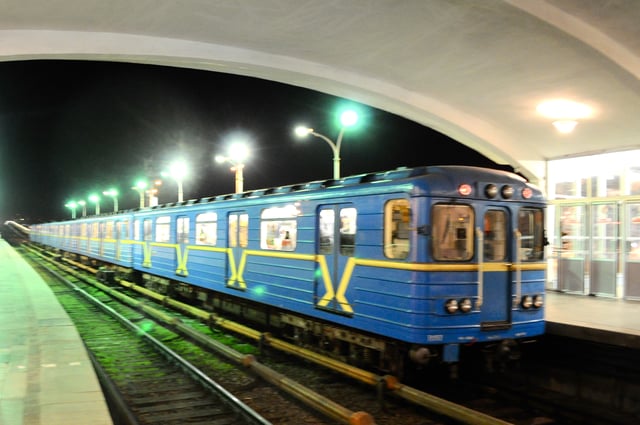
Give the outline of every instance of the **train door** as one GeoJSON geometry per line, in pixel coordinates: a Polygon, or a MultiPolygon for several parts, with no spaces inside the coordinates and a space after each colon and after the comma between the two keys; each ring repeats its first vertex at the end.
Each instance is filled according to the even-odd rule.
{"type": "Polygon", "coordinates": [[[239,289],[246,289],[245,283],[239,281],[237,275],[239,263],[242,257],[243,251],[248,245],[248,225],[249,218],[247,213],[242,211],[229,213],[227,222],[228,230],[227,245],[229,252],[227,257],[226,280],[227,286],[239,289]]]}
{"type": "Polygon", "coordinates": [[[491,300],[491,303],[483,303],[481,310],[481,323],[486,327],[492,328],[510,323],[511,319],[512,281],[514,280],[512,274],[503,272],[501,267],[492,268],[491,263],[513,263],[509,249],[508,241],[510,217],[506,208],[493,207],[485,211],[484,219],[482,261],[485,265],[481,282],[482,286],[481,291],[482,299],[491,300]]]}
{"type": "Polygon", "coordinates": [[[573,205],[561,205],[555,210],[557,211],[556,222],[559,226],[556,232],[560,240],[555,242],[558,260],[557,262],[558,288],[559,290],[572,293],[585,294],[585,289],[584,278],[586,274],[587,259],[588,251],[588,241],[589,237],[587,233],[586,205],[582,204],[575,204],[573,205]]]}
{"type": "Polygon", "coordinates": [[[186,262],[186,249],[189,242],[189,217],[185,216],[178,216],[176,220],[176,242],[179,248],[176,253],[176,264],[177,262],[176,274],[180,275],[187,276],[188,272],[186,262]]]}
{"type": "Polygon", "coordinates": [[[633,202],[626,205],[626,235],[625,252],[625,290],[624,294],[626,299],[640,300],[640,202],[633,202]]]}
{"type": "Polygon", "coordinates": [[[350,204],[341,204],[339,205],[324,205],[319,209],[317,218],[318,222],[318,237],[317,252],[323,260],[316,263],[317,270],[315,274],[314,291],[314,301],[317,307],[340,313],[351,313],[351,308],[345,297],[346,287],[340,285],[347,262],[355,253],[355,245],[357,210],[350,204]]]}

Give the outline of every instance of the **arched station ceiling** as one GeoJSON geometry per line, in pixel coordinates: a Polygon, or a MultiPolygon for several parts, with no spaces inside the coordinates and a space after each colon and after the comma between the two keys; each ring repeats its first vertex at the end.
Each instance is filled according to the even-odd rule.
{"type": "MultiPolygon", "coordinates": [[[[404,117],[434,129],[474,149],[498,163],[509,164],[534,181],[542,182],[545,175],[545,160],[592,153],[640,148],[640,0],[186,0],[176,1],[144,0],[0,0],[0,58],[5,61],[35,59],[85,59],[157,64],[210,70],[262,78],[304,87],[352,99],[404,117]],[[549,120],[536,112],[536,105],[543,100],[560,97],[582,102],[593,108],[593,116],[580,121],[573,134],[558,134],[549,120]]],[[[427,140],[416,140],[416,149],[437,148],[427,140]]]]}

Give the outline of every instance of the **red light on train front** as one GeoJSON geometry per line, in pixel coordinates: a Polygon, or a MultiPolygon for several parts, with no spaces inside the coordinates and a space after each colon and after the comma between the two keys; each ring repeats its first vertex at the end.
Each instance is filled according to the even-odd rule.
{"type": "Polygon", "coordinates": [[[532,197],[533,193],[532,189],[527,187],[525,187],[522,191],[522,195],[523,199],[529,199],[532,197]]]}
{"type": "Polygon", "coordinates": [[[470,185],[468,184],[461,184],[458,189],[459,194],[462,196],[467,196],[471,195],[472,191],[472,189],[470,185]]]}

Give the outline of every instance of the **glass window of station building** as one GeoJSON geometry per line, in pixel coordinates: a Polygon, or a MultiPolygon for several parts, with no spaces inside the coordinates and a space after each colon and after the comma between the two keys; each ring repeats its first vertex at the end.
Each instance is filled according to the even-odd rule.
{"type": "Polygon", "coordinates": [[[640,149],[592,156],[561,159],[548,162],[548,197],[549,201],[548,220],[547,232],[550,245],[549,256],[549,275],[548,288],[569,293],[636,300],[640,300],[640,149]]]}

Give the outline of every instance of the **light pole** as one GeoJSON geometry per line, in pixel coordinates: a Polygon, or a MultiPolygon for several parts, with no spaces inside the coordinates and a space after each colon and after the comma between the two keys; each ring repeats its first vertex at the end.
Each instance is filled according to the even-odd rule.
{"type": "Polygon", "coordinates": [[[99,215],[100,213],[100,198],[98,195],[94,194],[93,194],[89,196],[89,200],[95,204],[95,215],[99,215]]]}
{"type": "Polygon", "coordinates": [[[103,195],[111,197],[113,200],[114,210],[112,211],[117,212],[118,210],[118,192],[116,189],[112,188],[106,191],[103,191],[103,195]]]}
{"type": "Polygon", "coordinates": [[[187,167],[185,161],[176,161],[170,165],[169,173],[163,173],[163,175],[167,175],[171,177],[176,181],[178,188],[178,202],[183,202],[183,180],[187,173],[187,167]]]}
{"type": "Polygon", "coordinates": [[[79,204],[74,201],[71,201],[64,205],[66,207],[71,209],[72,219],[76,219],[76,209],[78,205],[79,204]]]}
{"type": "Polygon", "coordinates": [[[78,206],[79,204],[82,208],[82,217],[86,217],[86,202],[87,201],[81,200],[79,201],[78,202],[78,206]]]}
{"type": "Polygon", "coordinates": [[[216,155],[215,160],[219,163],[228,163],[232,165],[231,170],[235,172],[235,192],[240,193],[244,191],[243,186],[244,179],[243,174],[243,170],[245,166],[245,162],[249,155],[249,151],[247,145],[241,142],[235,142],[230,145],[228,149],[228,155],[216,155]]]}
{"type": "Polygon", "coordinates": [[[159,179],[156,179],[154,182],[152,187],[146,190],[146,194],[147,194],[149,199],[148,202],[149,207],[157,206],[159,203],[159,186],[161,186],[163,182],[159,179]]]}
{"type": "Polygon", "coordinates": [[[130,189],[136,190],[138,192],[140,201],[139,204],[139,208],[144,208],[144,200],[145,190],[147,186],[146,182],[141,180],[141,181],[136,182],[134,186],[130,189]]]}
{"type": "Polygon", "coordinates": [[[297,126],[294,131],[297,136],[302,138],[310,134],[323,140],[330,146],[333,152],[333,178],[337,180],[340,178],[340,152],[342,140],[345,129],[356,124],[358,117],[357,113],[351,110],[347,110],[340,115],[341,128],[335,143],[331,139],[324,135],[316,132],[311,128],[304,126],[297,126]]]}

